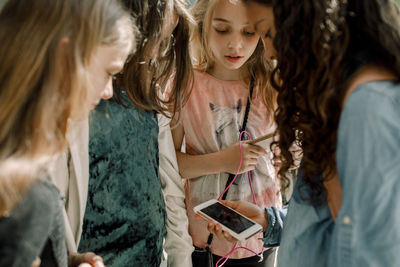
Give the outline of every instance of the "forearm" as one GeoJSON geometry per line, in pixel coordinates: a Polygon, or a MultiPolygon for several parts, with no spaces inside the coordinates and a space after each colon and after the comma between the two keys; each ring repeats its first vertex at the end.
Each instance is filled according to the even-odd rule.
{"type": "Polygon", "coordinates": [[[184,178],[188,179],[195,178],[200,176],[224,172],[227,170],[223,167],[227,165],[224,161],[224,156],[222,151],[213,153],[201,155],[192,155],[185,153],[181,152],[177,152],[177,158],[179,169],[180,175],[184,178]]]}

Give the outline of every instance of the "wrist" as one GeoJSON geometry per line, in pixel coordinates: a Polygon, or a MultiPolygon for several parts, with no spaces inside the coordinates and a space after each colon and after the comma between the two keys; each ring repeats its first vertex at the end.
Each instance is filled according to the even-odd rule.
{"type": "Polygon", "coordinates": [[[216,152],[215,153],[215,161],[213,162],[218,163],[215,165],[219,168],[218,169],[216,173],[220,173],[224,172],[229,173],[229,169],[228,164],[229,166],[229,161],[227,160],[228,156],[227,154],[226,156],[226,148],[220,151],[216,152]]]}

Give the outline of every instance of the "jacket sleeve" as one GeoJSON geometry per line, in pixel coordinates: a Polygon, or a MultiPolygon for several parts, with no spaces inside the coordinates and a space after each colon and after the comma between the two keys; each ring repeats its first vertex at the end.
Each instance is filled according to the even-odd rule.
{"type": "Polygon", "coordinates": [[[30,266],[36,258],[40,256],[50,235],[53,224],[56,211],[56,205],[54,205],[54,194],[49,188],[40,181],[35,183],[25,194],[23,198],[13,210],[9,217],[4,217],[0,218],[0,267],[30,266]]]}
{"type": "Polygon", "coordinates": [[[192,265],[191,255],[194,249],[191,237],[188,231],[188,220],[185,203],[185,195],[181,176],[179,174],[177,161],[170,128],[169,124],[170,120],[162,115],[158,115],[159,131],[159,163],[161,184],[166,204],[167,216],[167,234],[165,242],[165,249],[168,255],[167,261],[169,267],[191,267],[192,265]]]}
{"type": "Polygon", "coordinates": [[[400,130],[400,95],[399,91],[400,87],[388,82],[374,82],[364,84],[354,91],[347,101],[341,116],[338,134],[338,141],[336,158],[339,176],[343,191],[342,205],[336,222],[333,242],[330,257],[330,266],[397,266],[400,261],[400,170],[400,140],[399,136],[400,130]]]}
{"type": "Polygon", "coordinates": [[[265,209],[268,217],[268,226],[265,232],[264,233],[263,242],[264,240],[264,247],[274,247],[279,246],[280,242],[281,234],[283,228],[283,224],[286,216],[287,210],[287,206],[284,207],[284,208],[280,210],[275,207],[267,208],[265,209]]]}

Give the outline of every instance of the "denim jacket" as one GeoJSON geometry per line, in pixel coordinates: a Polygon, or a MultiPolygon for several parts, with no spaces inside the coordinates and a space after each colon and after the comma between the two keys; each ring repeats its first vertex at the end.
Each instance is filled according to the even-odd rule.
{"type": "Polygon", "coordinates": [[[270,223],[264,235],[265,246],[280,245],[278,265],[282,267],[290,266],[303,267],[356,267],[400,266],[400,84],[387,81],[365,83],[358,87],[351,95],[347,101],[340,118],[336,158],[338,173],[341,182],[343,193],[342,205],[335,224],[332,219],[327,204],[317,205],[303,201],[299,196],[297,189],[302,180],[300,170],[294,193],[286,213],[273,208],[267,210],[270,223]]]}

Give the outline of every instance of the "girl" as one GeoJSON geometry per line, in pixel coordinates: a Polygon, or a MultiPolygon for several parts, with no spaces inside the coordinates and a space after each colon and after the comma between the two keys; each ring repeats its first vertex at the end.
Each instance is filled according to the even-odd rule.
{"type": "Polygon", "coordinates": [[[3,43],[0,49],[0,57],[2,64],[0,71],[0,107],[2,111],[0,117],[0,225],[0,266],[39,266],[40,259],[43,266],[68,266],[77,266],[84,262],[102,267],[102,259],[92,253],[81,254],[71,253],[68,260],[65,242],[62,209],[62,200],[58,191],[48,178],[48,163],[58,152],[62,151],[66,144],[65,136],[70,118],[85,118],[101,97],[109,95],[112,91],[111,76],[121,70],[129,52],[133,37],[129,15],[115,1],[91,0],[84,1],[76,0],[39,0],[29,1],[9,0],[3,6],[0,15],[0,37],[3,43]]]}
{"type": "MultiPolygon", "coordinates": [[[[304,155],[293,198],[290,203],[284,227],[281,232],[283,215],[276,211],[268,210],[268,216],[254,206],[243,203],[236,203],[231,205],[256,219],[266,227],[265,243],[280,243],[279,266],[394,266],[400,262],[399,248],[400,236],[399,224],[400,196],[399,138],[400,124],[400,33],[399,8],[395,2],[389,0],[307,1],[274,1],[272,6],[276,24],[260,24],[259,31],[263,33],[270,31],[276,51],[282,83],[279,88],[277,120],[282,162],[282,174],[293,161],[288,145],[296,141],[300,142],[304,155]]],[[[255,22],[262,21],[272,13],[271,6],[251,1],[250,10],[255,22]]]]}
{"type": "MultiPolygon", "coordinates": [[[[193,8],[193,13],[198,24],[194,39],[194,53],[197,65],[194,75],[194,86],[190,96],[180,115],[181,120],[174,123],[173,135],[180,173],[186,179],[186,201],[190,225],[189,229],[195,247],[201,249],[206,248],[209,235],[206,222],[194,219],[193,206],[213,198],[217,198],[226,188],[229,173],[235,174],[239,164],[241,155],[238,142],[239,130],[247,123],[246,130],[254,139],[274,131],[273,113],[275,105],[274,93],[266,78],[271,69],[263,55],[264,51],[258,35],[254,31],[254,27],[249,23],[243,3],[226,0],[199,0],[193,8]],[[184,137],[186,153],[180,152],[184,137]]],[[[261,207],[280,206],[281,200],[273,166],[265,150],[257,146],[243,143],[243,162],[239,171],[240,174],[229,189],[227,199],[236,200],[240,199],[253,200],[251,187],[254,187],[255,200],[261,207]],[[252,171],[251,185],[244,172],[252,171]]],[[[274,266],[275,249],[265,250],[263,263],[258,263],[259,258],[246,250],[236,250],[226,264],[239,264],[239,266],[274,266]]],[[[233,245],[215,237],[210,244],[215,261],[231,251],[233,245]]],[[[258,235],[239,245],[249,248],[258,253],[262,251],[263,244],[258,239],[258,235]]],[[[200,266],[200,262],[195,261],[198,253],[193,254],[194,266],[200,266]]]]}
{"type": "MultiPolygon", "coordinates": [[[[88,202],[84,222],[82,238],[79,249],[84,250],[90,249],[102,255],[108,266],[160,266],[163,240],[168,229],[166,244],[169,266],[191,266],[190,256],[192,251],[191,241],[187,231],[187,219],[183,203],[183,197],[168,193],[165,199],[174,208],[166,211],[162,189],[168,190],[181,181],[179,175],[167,175],[162,168],[159,172],[159,166],[165,166],[166,159],[160,148],[159,155],[159,130],[157,114],[174,112],[184,97],[191,71],[190,59],[188,54],[189,16],[183,3],[179,0],[148,0],[125,0],[124,2],[136,19],[138,28],[141,34],[137,41],[137,50],[125,66],[122,75],[117,76],[116,97],[109,101],[103,101],[92,114],[90,126],[90,176],[88,202]],[[176,77],[173,92],[169,101],[164,101],[161,97],[167,81],[173,73],[176,77]],[[174,177],[178,182],[172,182],[170,177],[174,177]],[[175,108],[168,103],[176,103],[175,108]]],[[[168,129],[162,132],[161,138],[171,138],[168,129]]],[[[168,142],[172,143],[172,139],[160,139],[160,142],[168,142]]]]}

